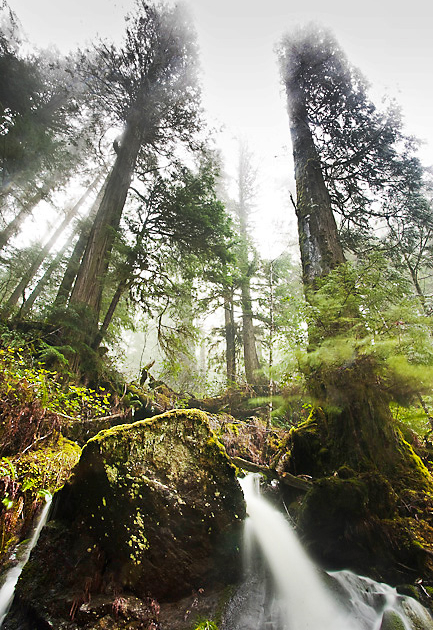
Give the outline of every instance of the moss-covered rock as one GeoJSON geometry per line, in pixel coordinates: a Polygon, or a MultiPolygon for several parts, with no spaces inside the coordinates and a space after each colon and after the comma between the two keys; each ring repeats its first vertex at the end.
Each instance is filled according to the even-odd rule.
{"type": "Polygon", "coordinates": [[[21,607],[30,606],[33,615],[68,620],[70,610],[75,610],[75,616],[83,613],[83,605],[99,593],[112,598],[133,595],[143,600],[149,597],[172,600],[217,583],[235,581],[239,572],[239,538],[245,511],[242,493],[236,479],[236,470],[208,425],[206,413],[195,410],[178,410],[129,425],[121,425],[100,433],[87,443],[72,478],[55,499],[55,520],[43,532],[34,557],[24,573],[19,588],[21,607]]]}
{"type": "Polygon", "coordinates": [[[44,502],[46,493],[52,494],[60,489],[69,477],[72,469],[78,461],[81,453],[80,446],[58,434],[51,442],[11,458],[0,460],[0,469],[4,474],[0,476],[0,486],[4,497],[10,499],[0,504],[0,564],[6,562],[14,545],[27,535],[36,513],[44,502]]]}
{"type": "Polygon", "coordinates": [[[383,614],[382,621],[380,626],[380,630],[406,630],[406,626],[403,620],[399,614],[392,610],[386,610],[383,614]]]}

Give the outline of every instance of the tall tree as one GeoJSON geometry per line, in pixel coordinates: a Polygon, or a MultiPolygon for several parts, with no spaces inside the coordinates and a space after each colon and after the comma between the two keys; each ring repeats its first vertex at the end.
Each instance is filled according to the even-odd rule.
{"type": "MultiPolygon", "coordinates": [[[[320,170],[328,191],[333,209],[340,215],[342,226],[368,229],[371,219],[381,219],[395,214],[396,198],[403,192],[408,199],[417,194],[422,186],[423,170],[415,153],[416,141],[404,133],[400,110],[392,101],[385,110],[378,109],[369,97],[367,82],[360,72],[349,63],[346,56],[332,34],[327,30],[312,26],[300,30],[295,36],[290,36],[290,46],[283,46],[281,62],[288,71],[284,79],[287,85],[291,84],[288,94],[288,104],[292,111],[291,120],[308,121],[308,131],[304,130],[314,141],[315,150],[320,159],[320,170]]],[[[292,122],[297,127],[296,134],[302,133],[302,126],[292,122]]],[[[313,165],[315,158],[312,152],[313,165]]]]}
{"type": "Polygon", "coordinates": [[[237,179],[237,199],[234,205],[239,221],[240,242],[238,249],[238,262],[240,274],[239,282],[241,293],[242,321],[242,333],[244,354],[245,376],[248,384],[257,385],[262,381],[260,373],[260,364],[257,349],[251,291],[251,279],[255,269],[255,263],[251,255],[253,251],[248,230],[248,222],[255,194],[255,185],[256,173],[252,163],[252,157],[245,144],[240,143],[237,179]]]}
{"type": "MultiPolygon", "coordinates": [[[[320,112],[329,105],[335,111],[347,110],[343,132],[353,137],[364,132],[358,116],[356,93],[339,89],[352,74],[350,66],[340,63],[344,56],[328,33],[315,29],[285,38],[280,51],[280,62],[288,99],[297,191],[296,206],[306,295],[312,307],[310,314],[310,347],[304,361],[304,372],[307,376],[309,387],[317,402],[308,422],[293,433],[289,463],[295,472],[330,477],[324,490],[326,509],[342,490],[341,479],[334,483],[331,474],[343,465],[350,466],[350,478],[366,473],[383,475],[386,479],[382,486],[382,501],[375,505],[373,486],[364,486],[371,516],[374,520],[376,535],[385,541],[391,530],[383,514],[393,514],[393,509],[383,511],[384,503],[393,496],[398,505],[403,506],[407,492],[420,496],[433,488],[431,476],[396,429],[388,404],[392,398],[413,397],[416,393],[416,379],[410,377],[416,370],[413,353],[390,357],[388,363],[374,346],[380,341],[377,335],[372,336],[363,313],[369,310],[367,287],[362,286],[354,267],[345,262],[332,210],[331,199],[325,183],[321,146],[314,138],[330,133],[329,144],[338,143],[338,126],[327,127],[328,117],[320,127],[320,112]],[[398,370],[399,361],[407,366],[406,376],[398,370]]],[[[332,535],[344,539],[337,526],[329,527],[329,520],[318,504],[324,499],[319,491],[309,495],[304,512],[318,516],[308,524],[312,533],[321,519],[321,526],[314,531],[315,551],[335,545],[332,535]]],[[[353,553],[354,547],[371,537],[371,532],[362,523],[367,511],[360,504],[354,513],[343,516],[344,528],[357,526],[357,535],[350,538],[350,550],[339,549],[346,563],[345,552],[353,553]]],[[[382,175],[399,163],[398,155],[391,151],[387,165],[378,158],[377,169],[382,175]]],[[[394,522],[393,536],[400,540],[406,536],[406,524],[394,522]]],[[[395,546],[386,550],[398,563],[399,553],[395,546]]],[[[367,148],[381,147],[381,139],[378,135],[376,146],[371,138],[367,148]]],[[[361,190],[363,171],[356,181],[356,168],[352,175],[361,190]]],[[[374,161],[371,167],[373,184],[377,175],[374,161]]],[[[355,561],[352,554],[352,563],[363,564],[358,556],[355,561]]],[[[428,562],[426,553],[423,558],[425,567],[428,562]]],[[[375,118],[374,110],[370,110],[373,122],[375,118]]]]}
{"type": "Polygon", "coordinates": [[[298,231],[304,281],[305,285],[313,285],[317,279],[326,274],[345,260],[338,234],[336,223],[332,210],[330,196],[324,180],[320,159],[313,138],[307,106],[308,94],[304,87],[304,82],[314,64],[320,65],[320,60],[328,57],[328,51],[320,51],[313,55],[308,48],[309,41],[303,41],[286,43],[281,55],[281,61],[286,89],[295,169],[296,191],[296,211],[298,222],[298,231]],[[306,58],[311,64],[307,65],[306,58]]]}
{"type": "Polygon", "coordinates": [[[71,296],[70,303],[83,305],[90,309],[96,323],[100,311],[102,291],[109,263],[109,259],[139,155],[159,151],[166,152],[179,139],[191,143],[191,138],[197,129],[197,106],[198,94],[195,79],[195,46],[188,21],[178,8],[158,7],[152,6],[143,1],[137,1],[136,11],[129,19],[123,46],[118,49],[114,45],[101,44],[95,51],[91,62],[88,56],[84,61],[83,67],[87,80],[91,82],[94,95],[116,118],[123,126],[123,132],[120,142],[115,145],[117,156],[92,228],[89,239],[71,296]]]}

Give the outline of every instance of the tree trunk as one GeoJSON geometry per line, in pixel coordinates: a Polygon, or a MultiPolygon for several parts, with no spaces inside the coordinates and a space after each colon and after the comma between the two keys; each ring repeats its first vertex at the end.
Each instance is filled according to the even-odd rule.
{"type": "Polygon", "coordinates": [[[86,201],[91,193],[97,185],[101,177],[100,173],[75,205],[71,207],[58,227],[53,233],[47,242],[41,249],[38,255],[31,266],[23,276],[21,280],[18,284],[6,303],[6,308],[10,309],[15,306],[27,286],[31,281],[39,269],[48,254],[70,222],[75,218],[79,210],[86,201]]]}
{"type": "Polygon", "coordinates": [[[69,242],[66,242],[62,249],[57,254],[50,264],[30,295],[25,301],[20,311],[20,316],[25,316],[30,312],[36,300],[38,299],[49,280],[54,270],[59,266],[69,246],[69,242]]]}
{"type": "Polygon", "coordinates": [[[75,280],[80,266],[81,261],[89,239],[91,227],[104,194],[109,175],[107,175],[103,186],[90,210],[87,218],[82,226],[79,237],[76,243],[73,251],[70,257],[53,305],[56,308],[61,308],[66,306],[75,280]]]}
{"type": "Polygon", "coordinates": [[[241,145],[239,159],[239,179],[238,183],[239,201],[237,211],[239,218],[239,228],[241,239],[239,258],[239,268],[241,272],[241,278],[240,282],[241,292],[242,322],[242,331],[245,369],[246,383],[257,386],[262,381],[258,374],[261,368],[257,353],[253,317],[250,281],[252,272],[249,257],[248,216],[250,205],[254,196],[254,183],[255,173],[252,166],[250,156],[245,146],[241,145]]]}
{"type": "Polygon", "coordinates": [[[225,332],[226,348],[226,363],[227,383],[229,386],[236,381],[236,358],[235,335],[235,327],[233,301],[233,290],[231,290],[230,294],[226,294],[224,297],[225,332]]]}
{"type": "Polygon", "coordinates": [[[296,77],[290,77],[286,84],[291,134],[293,149],[297,198],[296,209],[304,285],[307,287],[313,285],[316,280],[329,272],[345,260],[342,248],[339,240],[337,228],[331,205],[330,197],[324,181],[320,161],[308,122],[308,118],[303,93],[298,84],[296,77]]]}
{"type": "Polygon", "coordinates": [[[144,124],[141,113],[138,109],[133,111],[128,118],[122,141],[118,151],[116,160],[108,179],[103,197],[95,218],[84,255],[77,276],[70,300],[71,304],[82,304],[90,308],[96,323],[99,316],[103,286],[108,268],[109,260],[116,233],[118,229],[142,140],[144,124]]]}
{"type": "Polygon", "coordinates": [[[4,248],[11,238],[19,231],[21,226],[25,219],[29,216],[40,201],[47,197],[49,190],[49,186],[44,186],[33,195],[28,202],[24,204],[17,214],[10,222],[0,233],[0,250],[4,248]]]}
{"type": "Polygon", "coordinates": [[[258,374],[260,370],[260,365],[257,354],[254,327],[251,295],[249,277],[247,276],[242,279],[241,290],[242,317],[243,327],[243,342],[245,369],[246,380],[248,384],[259,384],[260,380],[258,374]]]}
{"type": "Polygon", "coordinates": [[[126,278],[123,278],[119,283],[113,296],[108,309],[106,313],[102,324],[93,341],[92,345],[92,349],[96,350],[99,346],[106,333],[111,322],[118,304],[122,296],[127,288],[128,282],[126,278]]]}

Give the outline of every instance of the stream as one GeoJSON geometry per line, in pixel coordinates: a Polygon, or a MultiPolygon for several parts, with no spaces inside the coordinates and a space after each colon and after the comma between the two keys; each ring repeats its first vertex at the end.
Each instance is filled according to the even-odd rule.
{"type": "MultiPolygon", "coordinates": [[[[245,523],[244,548],[245,579],[228,605],[220,630],[433,630],[433,619],[424,607],[412,598],[398,593],[395,588],[355,574],[349,571],[325,572],[317,567],[306,554],[287,517],[279,511],[260,494],[259,475],[250,473],[241,482],[247,506],[248,517],[245,523]]],[[[15,555],[16,565],[10,569],[0,590],[0,628],[12,603],[16,584],[49,516],[50,502],[47,502],[39,515],[30,539],[19,546],[15,555]]]]}
{"type": "Polygon", "coordinates": [[[223,630],[433,630],[433,620],[425,608],[412,598],[398,594],[395,588],[355,574],[349,571],[325,572],[318,569],[305,552],[287,518],[274,507],[260,493],[258,474],[249,474],[241,483],[247,505],[248,518],[245,524],[244,545],[245,569],[245,580],[230,603],[223,624],[223,630]]]}
{"type": "Polygon", "coordinates": [[[37,543],[41,532],[48,519],[51,503],[51,496],[46,501],[46,502],[38,517],[30,538],[19,545],[15,553],[16,564],[7,572],[5,580],[0,589],[0,629],[13,601],[15,588],[22,571],[30,556],[31,552],[37,543]]]}

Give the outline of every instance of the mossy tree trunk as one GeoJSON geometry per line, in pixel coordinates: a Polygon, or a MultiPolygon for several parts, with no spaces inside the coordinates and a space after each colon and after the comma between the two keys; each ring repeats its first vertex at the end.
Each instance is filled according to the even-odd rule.
{"type": "MultiPolygon", "coordinates": [[[[315,422],[326,422],[326,440],[322,447],[334,450],[330,460],[335,469],[340,465],[347,464],[358,469],[371,465],[378,468],[383,467],[390,473],[394,469],[401,469],[402,462],[411,467],[411,454],[404,450],[399,449],[396,431],[390,411],[386,393],[379,387],[374,359],[354,356],[353,360],[335,368],[325,366],[310,368],[306,375],[310,391],[317,402],[325,411],[325,415],[316,417],[315,422]]],[[[297,195],[296,208],[304,284],[307,300],[314,293],[317,281],[346,261],[344,256],[332,210],[330,197],[324,181],[319,156],[314,143],[308,119],[305,97],[295,72],[286,71],[286,86],[295,171],[297,195]]],[[[348,313],[342,313],[330,335],[339,335],[347,333],[353,311],[348,307],[348,313]]],[[[314,350],[323,339],[318,337],[313,321],[310,332],[310,350],[314,350]]],[[[321,474],[328,474],[328,459],[324,458],[321,474]]],[[[420,481],[425,482],[425,471],[421,471],[420,481]]],[[[315,473],[320,474],[320,464],[315,473]]]]}
{"type": "MultiPolygon", "coordinates": [[[[407,496],[415,504],[433,490],[433,481],[427,469],[408,443],[403,438],[391,415],[386,387],[381,383],[375,358],[361,355],[337,366],[307,362],[306,375],[310,393],[317,402],[308,421],[291,431],[285,468],[289,473],[310,475],[314,478],[328,478],[326,482],[305,496],[301,522],[323,562],[357,567],[364,572],[370,570],[361,561],[362,553],[355,557],[351,555],[357,546],[365,551],[364,545],[372,545],[373,538],[380,539],[385,560],[371,559],[372,565],[403,564],[429,573],[432,569],[428,553],[414,555],[417,539],[412,536],[409,546],[402,542],[413,521],[410,517],[401,520],[402,511],[407,512],[407,496]],[[355,485],[364,498],[351,510],[351,494],[355,485]],[[326,555],[324,548],[332,550],[326,555]],[[413,549],[405,556],[407,548],[413,549]]],[[[289,70],[285,76],[295,170],[297,195],[296,208],[306,301],[312,301],[319,281],[345,261],[328,193],[308,120],[305,97],[296,75],[289,70]]],[[[354,313],[348,305],[346,313],[342,312],[333,329],[324,340],[313,320],[309,332],[311,352],[323,342],[349,334],[354,313]]],[[[420,522],[427,518],[425,509],[413,509],[420,522]]],[[[426,535],[426,549],[433,543],[433,535],[426,535]]],[[[428,524],[424,531],[433,531],[428,524]]]]}

